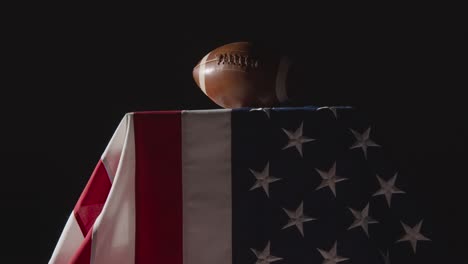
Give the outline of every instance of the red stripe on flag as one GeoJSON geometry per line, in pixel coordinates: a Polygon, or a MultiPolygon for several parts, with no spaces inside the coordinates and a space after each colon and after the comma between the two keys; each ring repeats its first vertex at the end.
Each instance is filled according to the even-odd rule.
{"type": "Polygon", "coordinates": [[[84,239],[84,240],[72,258],[70,262],[70,264],[90,264],[91,262],[91,253],[92,233],[92,227],[84,239]]]}
{"type": "Polygon", "coordinates": [[[78,201],[74,209],[75,217],[82,232],[84,237],[92,227],[97,217],[101,212],[108,195],[109,191],[111,187],[111,183],[104,165],[100,159],[91,176],[78,201]]]}
{"type": "Polygon", "coordinates": [[[181,156],[181,111],[165,111],[163,112],[155,112],[135,113],[134,118],[136,169],[135,187],[136,213],[136,226],[135,263],[161,263],[182,264],[183,259],[182,238],[182,179],[181,156]]]}

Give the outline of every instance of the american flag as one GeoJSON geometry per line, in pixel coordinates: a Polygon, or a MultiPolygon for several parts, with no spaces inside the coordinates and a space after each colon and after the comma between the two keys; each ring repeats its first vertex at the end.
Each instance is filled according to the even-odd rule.
{"type": "Polygon", "coordinates": [[[279,108],[244,108],[232,110],[208,110],[135,112],[126,115],[117,129],[73,211],[49,263],[114,263],[233,264],[334,263],[431,263],[432,241],[430,228],[426,227],[427,221],[408,191],[408,182],[394,165],[377,138],[372,122],[350,107],[283,107],[279,108]]]}

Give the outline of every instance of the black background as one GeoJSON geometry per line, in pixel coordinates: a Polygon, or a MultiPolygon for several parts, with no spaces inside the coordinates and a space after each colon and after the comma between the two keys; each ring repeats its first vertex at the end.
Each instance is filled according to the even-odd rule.
{"type": "Polygon", "coordinates": [[[185,8],[172,10],[120,7],[117,11],[112,7],[99,8],[91,7],[23,6],[14,10],[5,20],[1,34],[3,65],[0,104],[2,115],[0,134],[1,220],[3,249],[0,258],[8,263],[46,263],[49,258],[72,209],[121,118],[126,112],[146,110],[203,109],[219,108],[195,86],[191,73],[193,66],[209,51],[226,43],[244,40],[257,41],[277,48],[300,59],[308,73],[306,103],[312,105],[354,105],[373,118],[377,141],[384,146],[399,168],[409,179],[409,187],[419,200],[422,208],[434,220],[438,237],[445,242],[444,252],[458,260],[466,244],[465,189],[468,131],[465,105],[467,32],[459,15],[435,7],[430,9],[405,7],[397,11],[377,8],[373,12],[333,8],[325,13],[314,8],[282,9],[274,13],[262,6],[248,15],[243,8],[217,8],[211,11],[185,8]]]}

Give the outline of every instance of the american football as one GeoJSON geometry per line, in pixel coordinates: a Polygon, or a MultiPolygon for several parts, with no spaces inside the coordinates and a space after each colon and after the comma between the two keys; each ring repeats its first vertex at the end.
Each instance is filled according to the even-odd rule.
{"type": "Polygon", "coordinates": [[[204,56],[193,69],[193,78],[200,89],[212,100],[218,105],[224,108],[255,107],[271,107],[276,106],[287,100],[290,92],[288,85],[288,75],[292,62],[291,58],[287,56],[279,54],[271,49],[249,42],[236,42],[224,45],[213,50],[204,56]]]}

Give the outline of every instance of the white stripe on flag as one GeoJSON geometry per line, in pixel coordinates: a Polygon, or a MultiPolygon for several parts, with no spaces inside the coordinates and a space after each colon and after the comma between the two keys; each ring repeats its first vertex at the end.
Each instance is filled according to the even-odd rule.
{"type": "Polygon", "coordinates": [[[84,239],[82,232],[76,220],[73,212],[72,212],[66,224],[58,242],[50,260],[49,259],[49,264],[67,264],[73,256],[81,244],[84,239]]]}
{"type": "Polygon", "coordinates": [[[117,168],[119,164],[121,153],[122,155],[122,147],[123,147],[127,132],[127,124],[126,118],[122,118],[122,119],[105,150],[101,157],[101,159],[105,167],[111,183],[112,183],[116,174],[117,168]]]}
{"type": "Polygon", "coordinates": [[[134,191],[135,187],[135,149],[134,138],[133,113],[127,113],[122,122],[125,122],[126,132],[122,151],[116,172],[113,185],[110,190],[109,195],[102,211],[95,223],[93,227],[92,245],[91,252],[91,264],[119,263],[134,264],[135,246],[135,195],[134,191]]]}
{"type": "Polygon", "coordinates": [[[232,260],[232,249],[231,228],[232,224],[231,197],[231,111],[227,109],[216,110],[182,111],[182,161],[183,193],[183,244],[184,264],[230,264],[232,260]]]}

